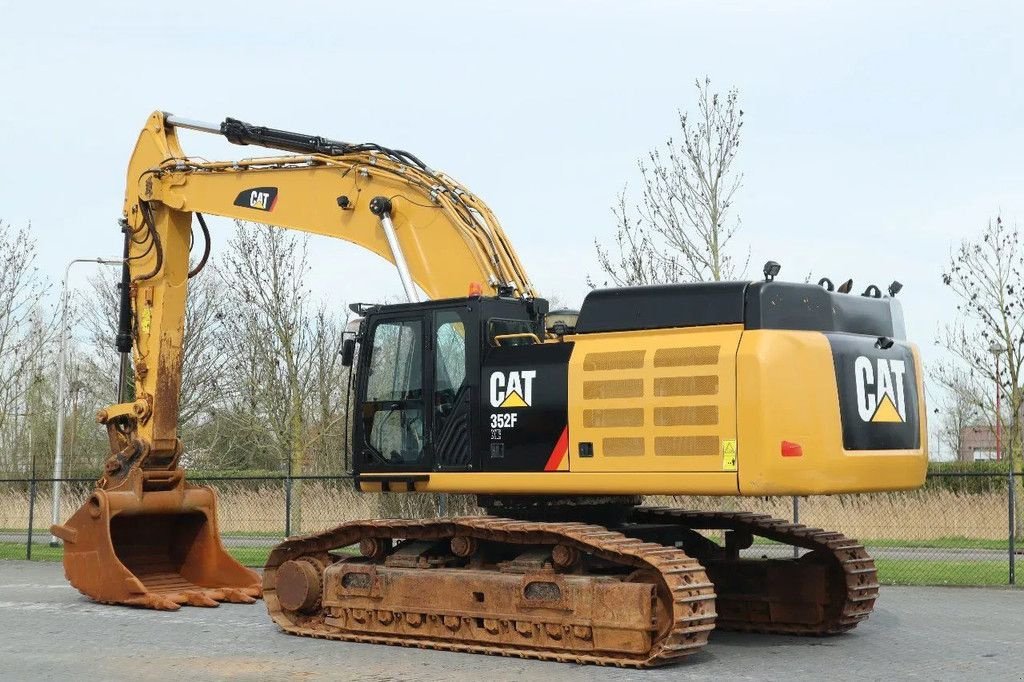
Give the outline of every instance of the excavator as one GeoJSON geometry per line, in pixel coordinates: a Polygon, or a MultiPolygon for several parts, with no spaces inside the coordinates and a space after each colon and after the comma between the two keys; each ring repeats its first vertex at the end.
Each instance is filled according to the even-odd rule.
{"type": "Polygon", "coordinates": [[[801,496],[915,489],[923,484],[928,460],[920,353],[906,337],[896,281],[884,293],[872,284],[860,296],[823,278],[819,285],[778,281],[779,264],[768,261],[763,280],[597,289],[587,295],[578,313],[553,312],[536,291],[494,214],[468,189],[407,151],[255,126],[230,118],[217,125],[155,112],[142,130],[129,164],[123,218],[124,256],[117,348],[122,358],[122,382],[134,367],[134,391],[97,415],[109,434],[111,454],[94,492],[69,521],[52,529],[65,542],[64,567],[70,583],[95,601],[163,609],[264,599],[272,620],[286,633],[320,638],[641,668],[667,664],[701,651],[714,629],[826,636],[850,630],[870,615],[879,590],[875,564],[860,542],[837,533],[746,512],[711,512],[642,505],[642,496],[801,496]],[[351,475],[361,492],[475,494],[481,516],[354,521],[320,533],[287,539],[272,550],[261,576],[235,562],[221,545],[213,490],[187,483],[177,429],[188,279],[199,275],[211,249],[206,213],[342,239],[370,250],[395,265],[407,302],[352,305],[359,325],[339,350],[352,378],[351,475]],[[182,129],[218,135],[237,145],[259,145],[278,154],[229,162],[187,157],[177,137],[182,129]],[[204,247],[191,267],[190,248],[204,247]]]}

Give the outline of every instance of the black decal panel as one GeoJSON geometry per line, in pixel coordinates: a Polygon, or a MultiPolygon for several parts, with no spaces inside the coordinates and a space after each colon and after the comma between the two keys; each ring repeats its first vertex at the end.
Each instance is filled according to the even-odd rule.
{"type": "Polygon", "coordinates": [[[481,372],[481,419],[479,427],[483,450],[481,454],[484,469],[492,471],[544,471],[567,425],[567,390],[568,362],[573,343],[561,343],[492,348],[488,350],[481,372]]]}
{"type": "Polygon", "coordinates": [[[826,335],[831,346],[838,388],[844,448],[848,450],[891,450],[914,449],[920,447],[919,404],[914,357],[908,345],[887,339],[881,344],[877,338],[850,334],[833,333],[826,335]]]}
{"type": "Polygon", "coordinates": [[[235,206],[244,207],[267,212],[273,211],[277,200],[278,190],[276,187],[256,187],[241,191],[233,202],[235,206]]]}

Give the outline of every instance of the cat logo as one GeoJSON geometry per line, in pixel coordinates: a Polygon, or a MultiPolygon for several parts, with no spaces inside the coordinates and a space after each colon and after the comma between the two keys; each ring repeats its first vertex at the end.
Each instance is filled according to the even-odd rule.
{"type": "Polygon", "coordinates": [[[500,371],[493,372],[490,377],[490,403],[493,408],[516,408],[529,407],[532,403],[532,384],[536,374],[536,370],[524,370],[505,373],[500,371]]]}
{"type": "Polygon", "coordinates": [[[906,419],[904,377],[906,370],[905,361],[901,360],[879,358],[874,362],[868,357],[858,356],[854,366],[858,412],[862,421],[877,423],[904,423],[906,419]]]}
{"type": "Polygon", "coordinates": [[[273,211],[276,202],[278,190],[276,187],[259,187],[255,188],[247,189],[239,193],[234,202],[234,205],[269,212],[273,211]]]}

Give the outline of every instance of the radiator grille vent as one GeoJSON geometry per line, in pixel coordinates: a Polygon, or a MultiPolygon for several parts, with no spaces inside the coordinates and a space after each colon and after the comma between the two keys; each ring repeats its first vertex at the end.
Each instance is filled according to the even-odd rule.
{"type": "MultiPolygon", "coordinates": [[[[582,428],[574,440],[593,443],[595,458],[644,457],[659,458],[720,456],[721,438],[733,438],[722,433],[723,413],[731,415],[731,408],[724,408],[721,401],[733,398],[731,379],[722,379],[722,372],[733,371],[730,363],[723,366],[722,344],[707,344],[708,336],[654,335],[642,341],[654,347],[635,349],[636,341],[629,341],[633,349],[624,340],[623,349],[586,352],[582,361],[585,378],[582,382],[582,428]],[[682,345],[691,337],[695,345],[682,345]]],[[[647,465],[653,470],[673,468],[662,461],[647,465]]],[[[708,464],[719,471],[721,464],[708,464]]],[[[680,463],[680,468],[691,466],[680,463]]]]}
{"type": "Polygon", "coordinates": [[[699,376],[662,377],[654,379],[654,395],[658,397],[685,396],[704,396],[717,395],[719,388],[719,377],[715,375],[701,375],[699,376]]]}
{"type": "Polygon", "coordinates": [[[701,346],[674,348],[664,348],[657,350],[654,356],[654,367],[658,368],[663,367],[708,366],[717,365],[720,346],[712,346],[701,346]]]}
{"type": "Polygon", "coordinates": [[[596,399],[643,398],[643,379],[622,379],[620,380],[606,380],[584,381],[583,386],[583,396],[585,400],[596,399]]]}
{"type": "Polygon", "coordinates": [[[626,437],[624,438],[604,438],[602,441],[603,455],[609,457],[630,457],[643,456],[645,448],[643,437],[626,437]]]}
{"type": "Polygon", "coordinates": [[[698,456],[717,455],[719,451],[719,439],[717,435],[707,436],[679,436],[655,437],[655,455],[660,456],[698,456]]]}
{"type": "Polygon", "coordinates": [[[654,407],[654,422],[656,426],[687,426],[714,425],[718,423],[718,405],[701,405],[699,406],[662,407],[654,407]]]}
{"type": "Polygon", "coordinates": [[[590,428],[610,428],[633,427],[642,427],[644,423],[644,408],[620,408],[618,409],[584,409],[584,426],[590,428]]]}
{"type": "Polygon", "coordinates": [[[646,350],[632,350],[630,351],[592,352],[587,354],[584,359],[584,371],[610,370],[641,369],[644,365],[646,350]]]}

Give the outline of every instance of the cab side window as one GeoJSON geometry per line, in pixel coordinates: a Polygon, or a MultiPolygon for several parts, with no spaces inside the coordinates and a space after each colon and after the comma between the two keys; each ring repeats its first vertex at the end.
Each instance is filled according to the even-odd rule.
{"type": "Polygon", "coordinates": [[[363,412],[364,428],[368,443],[383,459],[394,464],[416,464],[422,459],[424,448],[424,423],[422,337],[422,322],[417,319],[385,320],[374,327],[365,404],[363,412]]]}

